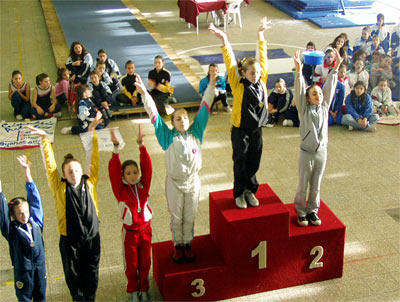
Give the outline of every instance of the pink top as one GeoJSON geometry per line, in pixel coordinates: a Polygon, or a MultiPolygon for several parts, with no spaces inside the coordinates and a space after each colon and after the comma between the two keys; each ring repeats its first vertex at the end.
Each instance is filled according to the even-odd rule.
{"type": "Polygon", "coordinates": [[[58,96],[64,93],[67,99],[68,99],[69,95],[69,90],[70,86],[69,81],[68,81],[64,79],[55,84],[56,92],[56,96],[58,96]]]}

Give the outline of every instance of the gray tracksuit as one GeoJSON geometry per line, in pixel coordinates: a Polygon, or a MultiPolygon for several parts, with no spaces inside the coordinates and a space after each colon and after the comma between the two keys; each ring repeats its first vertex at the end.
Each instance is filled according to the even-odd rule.
{"type": "Polygon", "coordinates": [[[313,212],[317,213],[320,205],[320,186],[327,159],[328,127],[328,123],[329,107],[334,95],[337,82],[337,71],[332,70],[328,75],[323,88],[323,102],[319,105],[311,105],[306,98],[306,86],[305,81],[301,73],[296,73],[295,86],[295,99],[300,121],[300,132],[301,140],[299,160],[299,183],[295,199],[295,207],[299,216],[304,216],[309,213],[313,212]],[[307,190],[308,184],[310,185],[308,199],[306,202],[307,190]]]}

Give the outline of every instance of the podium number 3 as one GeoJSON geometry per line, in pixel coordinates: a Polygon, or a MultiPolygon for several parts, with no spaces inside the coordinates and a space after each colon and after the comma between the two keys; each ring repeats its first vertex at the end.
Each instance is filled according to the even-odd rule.
{"type": "Polygon", "coordinates": [[[323,267],[323,262],[317,262],[322,258],[323,254],[323,247],[321,246],[314,246],[310,252],[310,255],[312,255],[316,254],[315,258],[312,261],[309,266],[309,269],[311,269],[323,267]]]}
{"type": "Polygon", "coordinates": [[[253,249],[251,253],[251,257],[256,257],[254,256],[259,255],[258,262],[258,269],[263,269],[267,267],[267,242],[265,241],[261,241],[255,249],[253,249]]]}
{"type": "Polygon", "coordinates": [[[203,279],[194,279],[191,284],[192,286],[196,286],[196,290],[198,291],[192,293],[192,296],[196,298],[199,297],[203,296],[205,292],[204,281],[203,279]]]}

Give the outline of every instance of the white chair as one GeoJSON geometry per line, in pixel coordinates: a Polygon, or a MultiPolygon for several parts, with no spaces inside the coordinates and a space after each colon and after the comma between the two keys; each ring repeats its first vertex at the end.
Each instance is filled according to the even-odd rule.
{"type": "Polygon", "coordinates": [[[238,16],[239,24],[240,28],[242,28],[242,23],[241,18],[240,7],[243,1],[244,0],[227,0],[228,7],[227,11],[225,15],[224,26],[224,30],[226,33],[226,29],[228,22],[230,13],[231,14],[233,14],[233,19],[235,25],[236,23],[236,15],[238,16]]]}

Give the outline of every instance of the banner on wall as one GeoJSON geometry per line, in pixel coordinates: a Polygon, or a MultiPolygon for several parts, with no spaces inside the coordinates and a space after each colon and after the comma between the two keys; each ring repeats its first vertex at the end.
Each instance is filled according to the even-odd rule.
{"type": "Polygon", "coordinates": [[[27,127],[28,125],[37,128],[41,129],[47,132],[49,137],[52,143],[54,140],[54,134],[57,121],[57,118],[53,117],[49,119],[31,121],[9,122],[1,121],[0,128],[0,149],[22,149],[39,147],[40,145],[41,138],[35,135],[31,135],[30,131],[27,127]]]}

